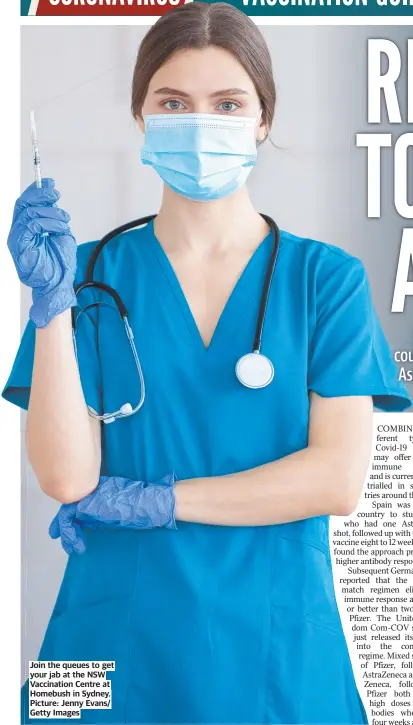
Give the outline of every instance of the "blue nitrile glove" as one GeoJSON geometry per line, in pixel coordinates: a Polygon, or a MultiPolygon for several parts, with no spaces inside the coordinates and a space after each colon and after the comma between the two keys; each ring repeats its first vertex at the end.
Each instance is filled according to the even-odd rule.
{"type": "Polygon", "coordinates": [[[63,547],[67,553],[82,553],[85,549],[85,540],[82,530],[83,526],[93,529],[111,528],[136,529],[151,529],[157,527],[176,529],[175,514],[175,496],[174,489],[177,479],[175,473],[171,473],[154,483],[119,477],[101,477],[97,489],[76,503],[62,505],[50,526],[49,533],[52,538],[61,537],[63,547]]]}
{"type": "Polygon", "coordinates": [[[63,504],[49,526],[49,535],[54,539],[61,537],[61,543],[63,548],[68,554],[75,553],[83,553],[86,549],[86,545],[85,538],[80,525],[76,521],[76,514],[77,502],[69,504],[63,504]]]}
{"type": "Polygon", "coordinates": [[[76,304],[76,298],[73,287],[76,268],[76,254],[77,246],[69,225],[70,216],[55,205],[61,195],[55,190],[55,182],[51,179],[43,179],[41,189],[33,184],[26,189],[16,202],[12,224],[8,239],[8,246],[14,261],[21,282],[32,288],[33,305],[30,310],[30,316],[36,327],[45,327],[53,317],[76,304]]]}

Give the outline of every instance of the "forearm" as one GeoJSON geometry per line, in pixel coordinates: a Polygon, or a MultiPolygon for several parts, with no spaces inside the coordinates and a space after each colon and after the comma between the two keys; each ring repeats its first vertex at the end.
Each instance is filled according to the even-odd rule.
{"type": "Polygon", "coordinates": [[[336,451],[329,451],[323,448],[309,447],[281,459],[252,469],[225,476],[184,480],[176,484],[176,516],[177,520],[229,526],[239,526],[279,524],[320,515],[348,515],[356,505],[360,486],[364,478],[362,471],[349,471],[344,457],[341,463],[336,451]]]}
{"type": "Polygon", "coordinates": [[[89,416],[84,398],[72,341],[70,309],[55,317],[44,329],[37,329],[33,373],[27,424],[27,449],[30,462],[44,492],[62,502],[76,501],[90,493],[97,486],[100,467],[100,428],[98,423],[89,416]]]}

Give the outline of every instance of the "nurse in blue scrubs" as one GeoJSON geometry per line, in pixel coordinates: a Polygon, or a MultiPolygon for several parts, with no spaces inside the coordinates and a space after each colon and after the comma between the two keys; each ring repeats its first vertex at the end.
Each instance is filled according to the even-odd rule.
{"type": "MultiPolygon", "coordinates": [[[[355,682],[335,598],[328,537],[329,515],[349,515],[356,507],[368,465],[372,435],[372,410],[401,411],[411,406],[375,313],[363,264],[337,247],[281,231],[279,253],[268,304],[262,351],[274,364],[274,379],[258,390],[242,386],[234,371],[238,358],[251,351],[264,281],[274,242],[269,226],[251,204],[244,182],[269,131],[276,101],[269,52],[257,26],[241,13],[228,5],[193,3],[167,13],[149,31],[140,48],[133,81],[132,112],[146,136],[141,160],[153,167],[165,182],[162,204],[154,222],[116,237],[101,251],[94,276],[117,290],[127,308],[146,383],[146,398],[139,412],[104,425],[95,416],[140,402],[142,387],[125,331],[113,308],[93,305],[77,319],[78,364],[72,344],[71,311],[109,298],[102,290],[73,291],[83,281],[96,241],[77,246],[52,181],[27,189],[17,202],[8,244],[21,280],[34,290],[30,317],[3,397],[28,410],[27,452],[43,492],[63,504],[51,528],[70,556],[39,656],[41,660],[114,660],[111,709],[83,709],[82,723],[264,724],[269,723],[344,725],[368,722],[355,682]]],[[[69,722],[69,718],[31,719],[27,683],[23,689],[22,722],[69,722]]]]}

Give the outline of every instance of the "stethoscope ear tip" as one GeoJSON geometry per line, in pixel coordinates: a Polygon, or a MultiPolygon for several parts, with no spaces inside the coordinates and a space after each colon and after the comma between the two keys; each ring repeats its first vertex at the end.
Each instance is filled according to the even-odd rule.
{"type": "Polygon", "coordinates": [[[132,405],[130,403],[126,403],[122,405],[117,413],[111,417],[103,418],[103,422],[106,424],[114,423],[117,419],[130,415],[133,411],[132,405]]]}
{"type": "Polygon", "coordinates": [[[235,370],[238,381],[246,387],[253,389],[259,389],[267,386],[272,382],[274,375],[274,368],[271,360],[257,351],[242,356],[238,361],[235,370]]]}

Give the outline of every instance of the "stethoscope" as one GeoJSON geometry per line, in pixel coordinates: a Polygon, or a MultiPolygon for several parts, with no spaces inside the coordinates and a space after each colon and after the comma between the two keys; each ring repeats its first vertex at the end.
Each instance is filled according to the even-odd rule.
{"type": "MultiPolygon", "coordinates": [[[[124,404],[116,411],[99,415],[91,406],[87,405],[90,416],[107,424],[134,414],[142,407],[145,399],[145,383],[139,356],[135,345],[133,332],[128,319],[128,311],[118,292],[106,283],[94,280],[95,267],[98,259],[105,246],[113,239],[123,233],[138,227],[143,226],[155,219],[156,215],[150,215],[120,226],[106,234],[95,247],[89,259],[86,271],[85,281],[75,287],[77,297],[85,289],[97,289],[107,293],[112,299],[124,325],[139,376],[141,392],[139,403],[134,407],[128,402],[124,404]]],[[[270,359],[261,353],[263,331],[272,282],[278,254],[280,235],[278,226],[271,217],[261,213],[262,217],[270,227],[273,238],[273,245],[263,286],[252,351],[242,356],[235,365],[235,373],[239,382],[247,388],[256,389],[264,388],[270,384],[274,376],[274,368],[270,359]]],[[[107,304],[103,302],[94,302],[82,308],[76,316],[72,307],[72,331],[75,354],[77,360],[76,329],[77,321],[81,314],[94,307],[107,304]]]]}

